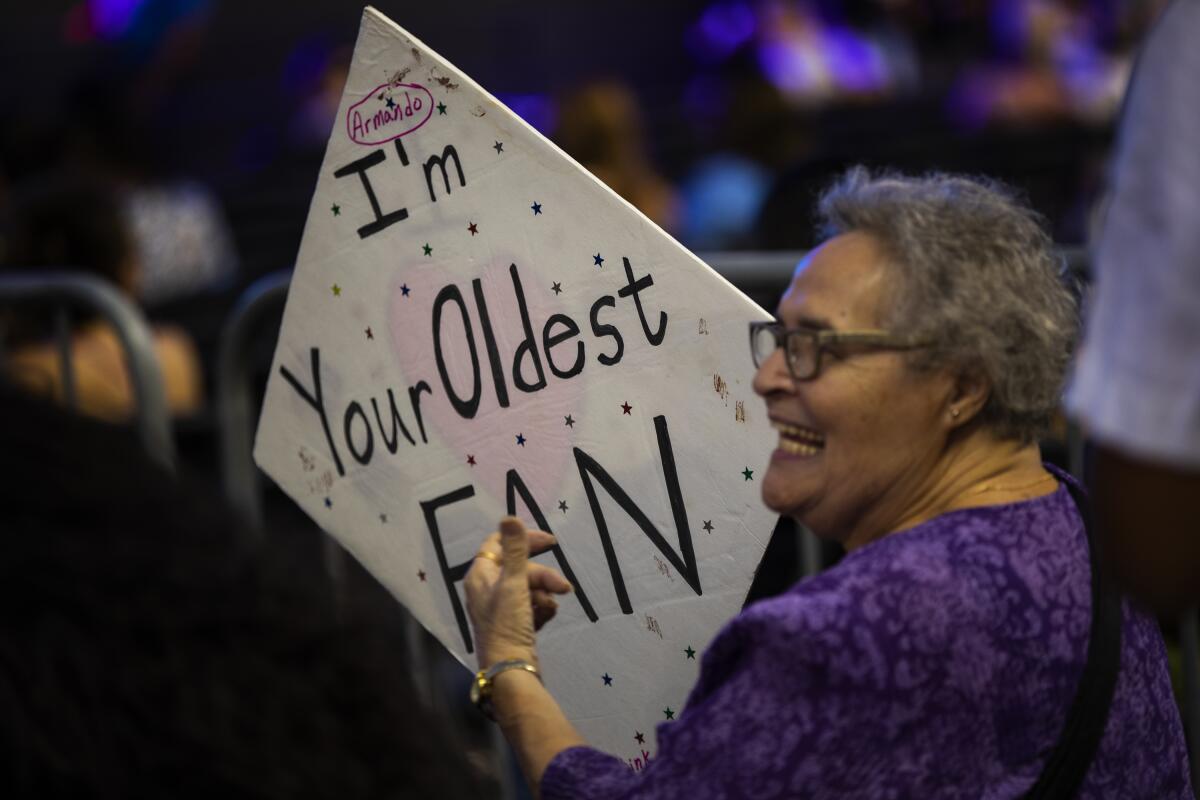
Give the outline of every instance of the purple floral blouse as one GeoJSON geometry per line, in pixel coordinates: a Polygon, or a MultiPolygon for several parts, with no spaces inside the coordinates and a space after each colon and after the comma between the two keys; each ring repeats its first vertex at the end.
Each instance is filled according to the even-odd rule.
{"type": "MultiPolygon", "coordinates": [[[[782,595],[752,605],[726,625],[703,656],[700,676],[680,717],[658,727],[658,753],[636,774],[621,760],[587,747],[567,748],[553,759],[540,783],[545,800],[753,798],[1018,798],[1031,787],[1058,738],[1084,664],[1090,623],[1090,573],[1084,529],[1067,488],[1030,501],[951,512],[858,549],[833,568],[801,582],[782,595]]],[[[1169,681],[1164,645],[1154,620],[1125,603],[1120,674],[1102,741],[1079,795],[1083,798],[1192,799],[1181,721],[1169,681]]]]}

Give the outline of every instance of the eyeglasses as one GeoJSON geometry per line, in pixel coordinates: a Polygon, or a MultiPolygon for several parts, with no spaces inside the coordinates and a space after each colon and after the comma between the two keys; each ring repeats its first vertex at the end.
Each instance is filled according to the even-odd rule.
{"type": "Polygon", "coordinates": [[[778,347],[784,347],[786,363],[794,380],[803,381],[816,378],[820,371],[822,352],[841,345],[863,345],[881,349],[916,349],[927,344],[909,338],[898,336],[882,330],[831,331],[806,328],[786,329],[780,321],[766,322],[751,322],[749,326],[751,350],[755,366],[760,368],[778,347]]]}

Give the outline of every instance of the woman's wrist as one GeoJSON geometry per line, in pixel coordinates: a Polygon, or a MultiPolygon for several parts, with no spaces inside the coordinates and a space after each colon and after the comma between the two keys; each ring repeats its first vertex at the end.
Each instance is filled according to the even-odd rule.
{"type": "Polygon", "coordinates": [[[540,669],[536,648],[524,647],[507,647],[485,650],[480,650],[478,661],[479,669],[486,670],[503,661],[515,660],[527,662],[536,668],[540,669]]]}

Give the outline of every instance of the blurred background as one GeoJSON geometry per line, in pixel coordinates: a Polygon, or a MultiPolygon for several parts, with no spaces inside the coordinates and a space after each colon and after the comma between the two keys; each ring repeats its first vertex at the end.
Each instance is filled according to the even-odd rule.
{"type": "MultiPolygon", "coordinates": [[[[937,169],[993,176],[1014,185],[1044,217],[1057,243],[1080,254],[1104,181],[1116,121],[1138,44],[1165,0],[609,0],[603,3],[544,0],[417,3],[380,0],[378,8],[460,68],[687,246],[720,261],[727,276],[769,306],[787,279],[790,260],[730,257],[731,253],[802,250],[813,244],[811,206],[832,176],[855,162],[915,172],[937,169]],[[774,264],[774,272],[737,277],[738,264],[774,264]]],[[[229,2],[225,0],[43,0],[0,11],[0,272],[69,266],[106,280],[148,318],[172,422],[170,437],[192,498],[224,495],[246,522],[219,440],[230,422],[217,414],[221,345],[242,294],[257,280],[291,268],[345,79],[363,6],[343,0],[229,2]]],[[[276,492],[253,502],[250,527],[287,532],[289,559],[303,561],[282,581],[292,590],[301,580],[322,584],[317,604],[335,629],[365,613],[374,628],[401,631],[389,656],[422,665],[402,681],[460,733],[449,733],[490,789],[511,798],[522,790],[495,755],[486,730],[465,706],[464,670],[443,664],[388,597],[276,492]],[[458,698],[448,709],[432,696],[458,698]]],[[[0,345],[8,378],[64,397],[93,418],[127,423],[138,406],[111,329],[80,317],[67,345],[53,345],[45,323],[0,314],[0,345]],[[75,362],[74,379],[59,378],[55,360],[69,349],[75,362]]],[[[770,595],[836,555],[799,552],[795,530],[778,530],[751,597],[770,595]]],[[[240,344],[251,399],[266,376],[285,284],[275,283],[275,301],[240,344]]],[[[88,455],[81,448],[40,462],[48,486],[42,517],[56,515],[64,464],[88,455]]],[[[9,417],[13,442],[37,450],[9,417]]],[[[1059,437],[1056,461],[1067,462],[1065,428],[1059,437]]],[[[242,421],[257,418],[252,399],[242,421]]]]}

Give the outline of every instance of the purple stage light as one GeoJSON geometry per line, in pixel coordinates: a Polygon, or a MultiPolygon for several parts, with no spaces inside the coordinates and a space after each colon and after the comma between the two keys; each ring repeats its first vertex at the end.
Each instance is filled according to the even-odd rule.
{"type": "Polygon", "coordinates": [[[714,63],[725,59],[753,37],[757,28],[757,19],[754,11],[747,2],[724,2],[710,5],[687,32],[686,38],[689,48],[697,58],[705,62],[714,63]]]}

